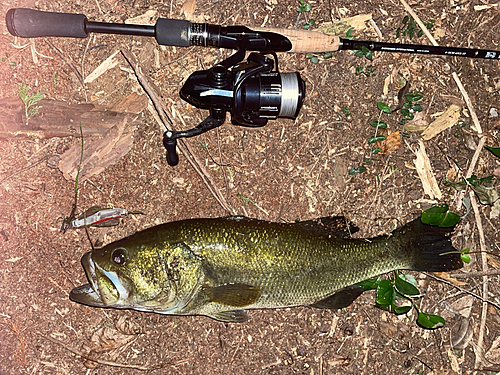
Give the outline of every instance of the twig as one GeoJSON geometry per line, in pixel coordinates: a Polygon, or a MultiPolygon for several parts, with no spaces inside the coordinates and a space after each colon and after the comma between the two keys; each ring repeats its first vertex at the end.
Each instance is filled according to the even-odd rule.
{"type": "Polygon", "coordinates": [[[426,275],[434,279],[454,287],[463,293],[468,294],[476,298],[481,301],[491,305],[498,309],[500,312],[500,305],[490,300],[486,300],[482,297],[481,296],[470,291],[462,288],[447,280],[437,276],[431,273],[424,272],[426,275]]]}
{"type": "Polygon", "coordinates": [[[450,277],[457,279],[465,279],[478,277],[489,276],[493,276],[500,275],[500,269],[495,269],[497,270],[491,270],[475,272],[464,273],[456,274],[451,274],[450,277]]]}
{"type": "Polygon", "coordinates": [[[79,71],[76,68],[72,63],[72,62],[66,60],[63,54],[48,38],[44,38],[44,40],[48,45],[54,49],[59,56],[70,68],[75,74],[80,82],[83,88],[86,88],[86,86],[83,78],[79,71]]]}
{"type": "Polygon", "coordinates": [[[29,165],[14,172],[0,180],[0,184],[1,184],[12,177],[16,175],[26,171],[43,162],[49,159],[52,155],[47,155],[29,165]]]}
{"type": "MultiPolygon", "coordinates": [[[[479,234],[480,245],[482,266],[482,272],[488,271],[487,258],[485,253],[486,249],[484,234],[482,226],[481,218],[474,192],[470,191],[469,193],[471,201],[475,216],[477,227],[479,234]]],[[[487,302],[483,301],[481,319],[480,328],[478,338],[475,362],[475,368],[479,368],[481,364],[482,360],[483,352],[483,341],[485,330],[485,326],[487,314],[487,302]]],[[[483,298],[486,299],[488,295],[488,276],[484,275],[483,278],[483,298]]]]}
{"type": "Polygon", "coordinates": [[[474,108],[468,94],[465,89],[456,72],[453,72],[452,75],[466,103],[472,118],[474,124],[472,127],[474,130],[478,132],[478,134],[482,135],[482,129],[478,118],[474,108]]]}
{"type": "MultiPolygon", "coordinates": [[[[472,158],[468,169],[465,177],[466,179],[471,177],[473,173],[478,160],[480,154],[484,146],[486,141],[486,137],[482,136],[484,137],[480,137],[477,148],[472,158]]],[[[466,190],[462,190],[458,195],[457,202],[456,204],[457,210],[461,208],[463,197],[465,196],[466,190]]]]}
{"type": "MultiPolygon", "coordinates": [[[[188,142],[181,138],[182,139],[178,139],[178,147],[181,152],[186,158],[200,176],[212,194],[221,206],[229,213],[234,214],[234,210],[228,204],[216,185],[215,182],[209,173],[199,161],[188,142]]],[[[172,126],[174,122],[171,115],[168,115],[169,111],[165,108],[156,95],[147,78],[142,72],[142,70],[137,61],[130,51],[122,49],[121,52],[132,68],[138,80],[152,101],[163,123],[165,130],[172,130],[172,126]]],[[[179,116],[181,120],[182,122],[182,117],[179,116]]]]}
{"type": "Polygon", "coordinates": [[[167,366],[173,366],[182,364],[187,362],[187,360],[183,360],[172,362],[162,364],[150,367],[141,365],[131,364],[125,364],[112,361],[108,361],[95,358],[85,354],[80,351],[73,348],[63,342],[48,336],[36,333],[41,337],[55,344],[59,345],[68,351],[74,354],[91,361],[104,365],[123,368],[129,368],[136,369],[144,371],[149,371],[163,368],[167,366]]]}

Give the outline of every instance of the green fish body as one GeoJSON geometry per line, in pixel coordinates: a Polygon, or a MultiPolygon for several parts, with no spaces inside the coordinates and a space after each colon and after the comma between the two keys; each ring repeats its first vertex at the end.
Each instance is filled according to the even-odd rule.
{"type": "Polygon", "coordinates": [[[223,321],[239,322],[248,319],[245,309],[274,308],[307,305],[322,308],[341,308],[347,306],[363,292],[363,288],[353,284],[396,269],[405,269],[425,271],[447,271],[463,267],[460,255],[452,246],[447,234],[453,229],[424,225],[418,218],[388,235],[369,239],[354,239],[349,236],[357,230],[340,216],[296,223],[275,223],[241,217],[228,217],[214,219],[193,219],[163,224],[144,230],[84,255],[82,261],[90,284],[75,288],[70,295],[71,300],[91,306],[124,308],[168,314],[189,315],[205,315],[223,321]]]}

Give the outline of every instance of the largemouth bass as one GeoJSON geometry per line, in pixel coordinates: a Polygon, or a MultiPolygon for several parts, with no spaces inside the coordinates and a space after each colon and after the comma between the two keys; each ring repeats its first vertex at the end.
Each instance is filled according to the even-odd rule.
{"type": "Polygon", "coordinates": [[[463,264],[459,253],[452,246],[448,234],[452,229],[426,225],[417,219],[394,231],[389,235],[366,239],[349,238],[358,229],[341,217],[332,217],[295,223],[275,223],[235,216],[215,219],[193,219],[168,223],[152,227],[88,253],[81,258],[89,284],[72,289],[70,300],[91,306],[133,309],[164,314],[193,315],[205,315],[221,321],[240,322],[249,319],[245,309],[276,308],[304,305],[336,309],[348,306],[363,292],[363,288],[354,284],[372,277],[398,269],[425,271],[448,271],[460,268],[463,264]]]}

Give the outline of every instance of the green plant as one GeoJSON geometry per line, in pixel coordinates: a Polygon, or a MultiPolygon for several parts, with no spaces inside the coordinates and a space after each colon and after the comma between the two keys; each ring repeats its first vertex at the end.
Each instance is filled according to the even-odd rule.
{"type": "MultiPolygon", "coordinates": [[[[354,55],[360,58],[366,57],[365,58],[371,61],[373,60],[373,52],[365,46],[360,46],[355,49],[354,55]]],[[[375,76],[375,68],[373,65],[369,65],[365,67],[360,66],[356,67],[355,73],[357,76],[361,74],[365,75],[367,77],[375,76]]],[[[352,40],[357,40],[353,35],[353,29],[351,26],[346,32],[345,39],[352,40]]]]}
{"type": "Polygon", "coordinates": [[[349,175],[352,175],[365,172],[368,169],[362,165],[361,166],[350,168],[348,172],[349,175]]]}
{"type": "Polygon", "coordinates": [[[500,147],[494,147],[488,146],[484,146],[484,147],[495,155],[495,156],[500,157],[500,147]]]}
{"type": "Polygon", "coordinates": [[[347,117],[351,115],[351,113],[350,109],[346,107],[342,107],[341,109],[344,115],[347,117]]]}
{"type": "Polygon", "coordinates": [[[23,102],[25,109],[25,120],[27,125],[29,121],[33,116],[38,115],[38,110],[42,107],[36,105],[40,100],[44,98],[44,94],[37,92],[33,94],[29,93],[29,87],[19,82],[18,91],[18,95],[23,102]]]}
{"type": "Polygon", "coordinates": [[[59,84],[58,79],[58,75],[56,72],[53,78],[54,89],[55,87],[56,91],[59,84]]]}
{"type": "Polygon", "coordinates": [[[381,111],[377,120],[371,121],[368,123],[375,128],[375,134],[368,139],[368,144],[372,145],[372,154],[376,154],[383,150],[379,147],[375,148],[373,145],[377,142],[385,140],[386,136],[382,134],[378,134],[378,130],[383,128],[387,128],[387,123],[381,120],[382,114],[385,113],[389,114],[393,112],[388,105],[383,102],[377,102],[377,108],[381,111]]]}
{"type": "Polygon", "coordinates": [[[300,5],[297,9],[297,12],[302,13],[308,12],[312,10],[313,6],[312,5],[308,3],[304,3],[304,1],[303,0],[299,0],[300,5]]]}
{"type": "Polygon", "coordinates": [[[371,61],[373,60],[373,51],[364,46],[357,46],[355,50],[354,55],[360,58],[366,57],[365,58],[371,61]]]}
{"type": "MultiPolygon", "coordinates": [[[[299,6],[296,10],[301,14],[311,11],[313,7],[311,4],[307,3],[306,4],[303,0],[299,0],[300,5],[299,6]]],[[[306,22],[304,26],[302,27],[306,30],[307,30],[312,26],[315,24],[315,19],[308,19],[310,20],[306,20],[306,22]]]]}
{"type": "Polygon", "coordinates": [[[400,109],[400,113],[404,116],[398,123],[404,125],[407,120],[413,120],[416,112],[422,112],[422,106],[416,102],[422,99],[423,95],[416,91],[413,93],[409,93],[404,95],[406,101],[403,105],[403,108],[400,109]]]}
{"type": "MultiPolygon", "coordinates": [[[[441,327],[445,324],[444,318],[438,315],[430,314],[423,312],[417,304],[420,297],[420,292],[416,281],[413,276],[395,270],[388,279],[382,279],[379,277],[366,280],[357,284],[363,287],[365,291],[370,290],[376,290],[376,306],[397,315],[406,314],[414,307],[417,312],[417,324],[422,327],[428,329],[433,329],[441,327]],[[406,301],[406,304],[401,304],[400,301],[406,301]]],[[[454,226],[461,219],[458,215],[449,211],[447,204],[440,204],[422,212],[421,222],[433,225],[448,226],[454,226]]],[[[463,258],[468,259],[468,248],[461,252],[463,258]]]]}
{"type": "Polygon", "coordinates": [[[304,25],[304,27],[303,25],[304,30],[309,30],[311,26],[313,26],[315,23],[315,19],[309,19],[304,25]]]}
{"type": "Polygon", "coordinates": [[[356,67],[356,69],[355,73],[357,76],[361,74],[365,75],[367,77],[375,76],[375,72],[374,74],[375,69],[372,65],[368,65],[365,71],[365,68],[360,66],[356,67]]]}
{"type": "Polygon", "coordinates": [[[454,188],[459,191],[467,189],[469,186],[474,192],[478,198],[481,204],[489,205],[493,205],[499,198],[498,193],[494,187],[488,187],[483,185],[486,183],[492,184],[494,176],[492,175],[480,178],[473,174],[468,178],[462,178],[462,180],[457,181],[451,180],[444,178],[442,182],[446,186],[454,188]]]}
{"type": "MultiPolygon", "coordinates": [[[[423,31],[417,24],[413,17],[405,16],[402,21],[403,25],[403,29],[398,27],[396,31],[396,36],[398,39],[401,35],[404,36],[408,36],[410,40],[414,37],[416,31],[417,37],[421,37],[424,33],[423,31]]],[[[431,20],[423,22],[427,29],[431,29],[434,25],[434,19],[429,19],[431,20]]]]}
{"type": "Polygon", "coordinates": [[[328,59],[332,57],[334,57],[333,56],[332,52],[327,52],[321,55],[317,53],[307,53],[305,57],[315,64],[319,62],[320,58],[320,57],[324,59],[328,59]]]}

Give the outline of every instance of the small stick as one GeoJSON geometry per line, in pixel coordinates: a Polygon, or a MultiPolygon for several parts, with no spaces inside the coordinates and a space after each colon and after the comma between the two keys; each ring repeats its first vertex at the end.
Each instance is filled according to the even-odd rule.
{"type": "MultiPolygon", "coordinates": [[[[487,260],[486,253],[485,254],[486,248],[484,234],[482,226],[481,218],[474,192],[470,191],[469,193],[471,201],[475,216],[477,227],[479,233],[480,247],[481,252],[482,268],[483,272],[488,270],[487,260]]],[[[479,368],[481,364],[483,355],[483,341],[485,330],[485,326],[487,314],[487,302],[483,301],[480,327],[478,337],[476,356],[475,363],[475,368],[479,368]]],[[[483,298],[486,299],[488,295],[488,276],[484,275],[483,278],[483,298]]]]}
{"type": "Polygon", "coordinates": [[[150,371],[163,368],[167,366],[174,366],[182,364],[187,362],[187,360],[183,360],[172,362],[162,364],[150,367],[141,365],[131,364],[124,364],[111,361],[102,360],[97,358],[92,357],[81,352],[69,346],[63,342],[53,338],[49,336],[45,336],[39,333],[38,334],[39,336],[55,344],[59,345],[68,351],[74,354],[91,361],[104,365],[123,368],[129,368],[136,369],[144,371],[150,371]]]}
{"type": "MultiPolygon", "coordinates": [[[[234,210],[228,204],[225,199],[216,186],[215,182],[209,173],[199,161],[194,152],[187,141],[183,139],[179,139],[178,146],[181,152],[191,164],[195,170],[199,175],[219,204],[229,213],[234,214],[234,210]]],[[[142,86],[152,101],[163,123],[165,130],[172,130],[173,121],[169,111],[165,108],[156,95],[147,78],[142,72],[143,71],[130,51],[122,49],[121,52],[133,69],[136,76],[142,86]]]]}
{"type": "Polygon", "coordinates": [[[86,85],[82,76],[78,70],[76,68],[71,62],[66,60],[63,54],[48,38],[44,38],[44,40],[48,45],[54,49],[59,56],[70,68],[75,74],[83,87],[84,88],[86,88],[86,85]]]}
{"type": "Polygon", "coordinates": [[[451,274],[450,277],[457,279],[465,279],[478,277],[489,276],[495,276],[500,275],[500,269],[495,269],[497,270],[491,270],[474,272],[455,274],[451,274]]]}

